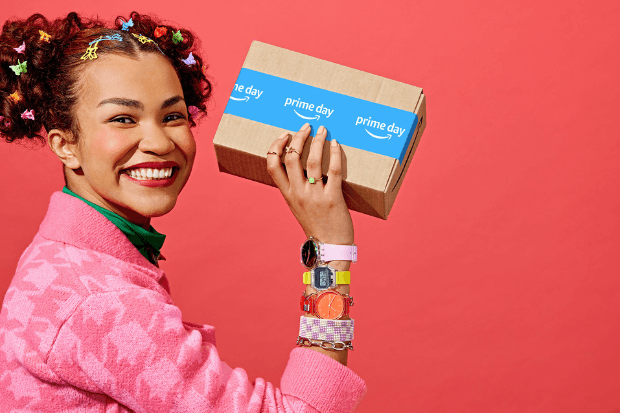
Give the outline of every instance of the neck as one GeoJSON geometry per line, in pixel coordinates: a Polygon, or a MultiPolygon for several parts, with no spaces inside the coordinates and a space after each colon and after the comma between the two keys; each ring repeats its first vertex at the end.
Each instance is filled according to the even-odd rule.
{"type": "Polygon", "coordinates": [[[145,229],[150,229],[150,217],[145,217],[130,209],[111,202],[102,197],[91,189],[74,182],[67,182],[67,188],[83,198],[99,206],[115,213],[133,223],[145,229]]]}

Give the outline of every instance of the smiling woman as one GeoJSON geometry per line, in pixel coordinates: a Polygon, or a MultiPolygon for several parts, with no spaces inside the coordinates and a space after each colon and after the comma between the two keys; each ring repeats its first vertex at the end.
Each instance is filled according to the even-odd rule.
{"type": "MultiPolygon", "coordinates": [[[[212,88],[204,73],[205,65],[195,49],[191,32],[168,26],[134,12],[128,20],[118,18],[112,29],[101,22],[84,20],[74,13],[50,23],[40,14],[25,20],[5,22],[0,39],[0,133],[8,143],[20,139],[39,139],[46,142],[62,163],[66,186],[52,195],[48,211],[38,233],[21,258],[0,312],[0,411],[161,412],[214,411],[231,412],[349,412],[357,406],[366,393],[365,382],[345,366],[354,323],[348,317],[349,292],[346,255],[335,254],[330,268],[339,270],[338,287],[322,294],[332,296],[329,305],[312,291],[317,284],[308,285],[305,300],[328,320],[318,321],[312,313],[302,317],[301,325],[309,328],[342,325],[346,327],[336,340],[343,348],[317,346],[293,349],[279,389],[261,379],[250,381],[242,368],[233,369],[219,359],[212,326],[185,322],[171,298],[167,278],[158,265],[165,236],[151,227],[151,218],[170,213],[189,178],[197,151],[192,132],[195,114],[203,113],[212,88]]],[[[305,126],[293,137],[286,158],[286,171],[279,158],[271,157],[267,167],[305,232],[333,244],[353,244],[353,225],[342,194],[339,146],[332,140],[328,183],[304,180],[298,155],[311,130],[305,126]]],[[[311,156],[319,166],[327,131],[322,127],[312,141],[311,156]]],[[[268,149],[270,154],[283,154],[290,135],[284,134],[268,149]]],[[[332,286],[326,278],[319,285],[332,286]]]]}
{"type": "Polygon", "coordinates": [[[151,217],[161,216],[172,210],[179,194],[189,178],[195,155],[195,143],[190,129],[189,116],[180,81],[172,65],[158,53],[141,53],[135,59],[115,54],[102,55],[97,62],[83,70],[81,81],[88,85],[78,97],[75,107],[75,116],[80,129],[78,143],[70,132],[54,128],[48,132],[50,146],[64,164],[67,187],[78,195],[149,230],[151,217]]]}

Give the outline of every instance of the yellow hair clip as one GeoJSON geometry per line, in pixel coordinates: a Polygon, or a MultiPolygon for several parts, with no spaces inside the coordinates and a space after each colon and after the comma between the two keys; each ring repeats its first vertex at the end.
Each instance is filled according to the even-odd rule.
{"type": "Polygon", "coordinates": [[[19,102],[21,99],[21,97],[17,91],[15,91],[15,92],[9,95],[9,98],[15,103],[19,102]]]}
{"type": "Polygon", "coordinates": [[[83,56],[82,54],[81,60],[88,60],[86,59],[92,60],[97,58],[98,57],[96,53],[96,52],[98,48],[98,44],[99,42],[102,38],[100,37],[99,39],[92,43],[91,42],[83,56]]]}
{"type": "Polygon", "coordinates": [[[150,42],[154,42],[153,40],[141,34],[132,33],[134,37],[135,37],[143,44],[150,42]]]}
{"type": "Polygon", "coordinates": [[[50,35],[43,31],[39,30],[40,38],[41,41],[44,41],[49,43],[50,39],[51,39],[51,35],[50,35]]]}
{"type": "Polygon", "coordinates": [[[164,52],[161,49],[157,43],[153,40],[141,34],[132,33],[134,37],[136,37],[138,41],[139,41],[143,44],[149,43],[153,43],[163,55],[165,56],[164,52]]]}
{"type": "Polygon", "coordinates": [[[95,40],[89,43],[87,50],[81,58],[81,60],[88,60],[86,59],[92,60],[98,57],[96,53],[98,47],[98,43],[103,40],[111,40],[122,41],[122,38],[120,34],[101,36],[95,40]]]}

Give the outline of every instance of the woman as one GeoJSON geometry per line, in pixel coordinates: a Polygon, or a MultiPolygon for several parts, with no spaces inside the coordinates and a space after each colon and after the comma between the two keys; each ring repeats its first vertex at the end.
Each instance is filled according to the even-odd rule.
{"type": "MultiPolygon", "coordinates": [[[[196,149],[191,129],[195,116],[203,112],[211,90],[191,32],[170,27],[134,12],[129,20],[118,19],[113,29],[98,21],[85,21],[74,13],[50,23],[39,14],[22,21],[6,21],[0,39],[2,66],[0,134],[9,142],[19,139],[44,139],[63,164],[66,187],[52,195],[48,212],[33,242],[22,255],[0,312],[0,402],[1,411],[160,412],[218,411],[227,412],[346,412],[354,410],[367,391],[363,380],[345,366],[349,343],[316,346],[316,341],[300,340],[312,346],[293,349],[279,389],[261,379],[250,382],[243,368],[233,369],[219,359],[212,326],[182,322],[180,311],[171,300],[166,275],[157,267],[164,236],[153,229],[150,220],[171,211],[192,170],[196,149]]],[[[305,124],[293,137],[286,133],[272,143],[268,151],[268,169],[307,236],[338,246],[353,245],[353,226],[341,192],[340,147],[332,140],[328,181],[305,179],[299,156],[311,129],[305,124]]],[[[320,165],[326,130],[320,127],[312,143],[308,166],[308,177],[321,176],[320,165]]],[[[340,259],[328,263],[339,271],[347,271],[351,261],[340,259]]],[[[347,298],[348,284],[329,289],[347,298]]],[[[310,301],[316,296],[311,283],[306,290],[310,301]]],[[[350,323],[345,311],[337,322],[350,323]]]]}

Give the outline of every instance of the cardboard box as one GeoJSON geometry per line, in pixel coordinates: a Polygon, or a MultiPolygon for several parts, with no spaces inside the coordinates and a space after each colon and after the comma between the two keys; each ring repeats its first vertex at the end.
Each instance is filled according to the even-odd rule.
{"type": "MultiPolygon", "coordinates": [[[[344,153],[343,166],[343,190],[348,207],[352,210],[380,218],[387,219],[426,124],[425,97],[421,88],[381,77],[260,42],[253,41],[214,138],[214,145],[220,171],[275,186],[266,169],[266,154],[272,142],[284,131],[296,132],[306,121],[312,125],[312,136],[321,124],[328,129],[328,139],[334,138],[340,143],[344,153]]],[[[326,177],[329,163],[329,145],[325,145],[322,169],[326,177]]],[[[302,153],[302,163],[305,169],[311,139],[308,139],[302,153]]]]}

